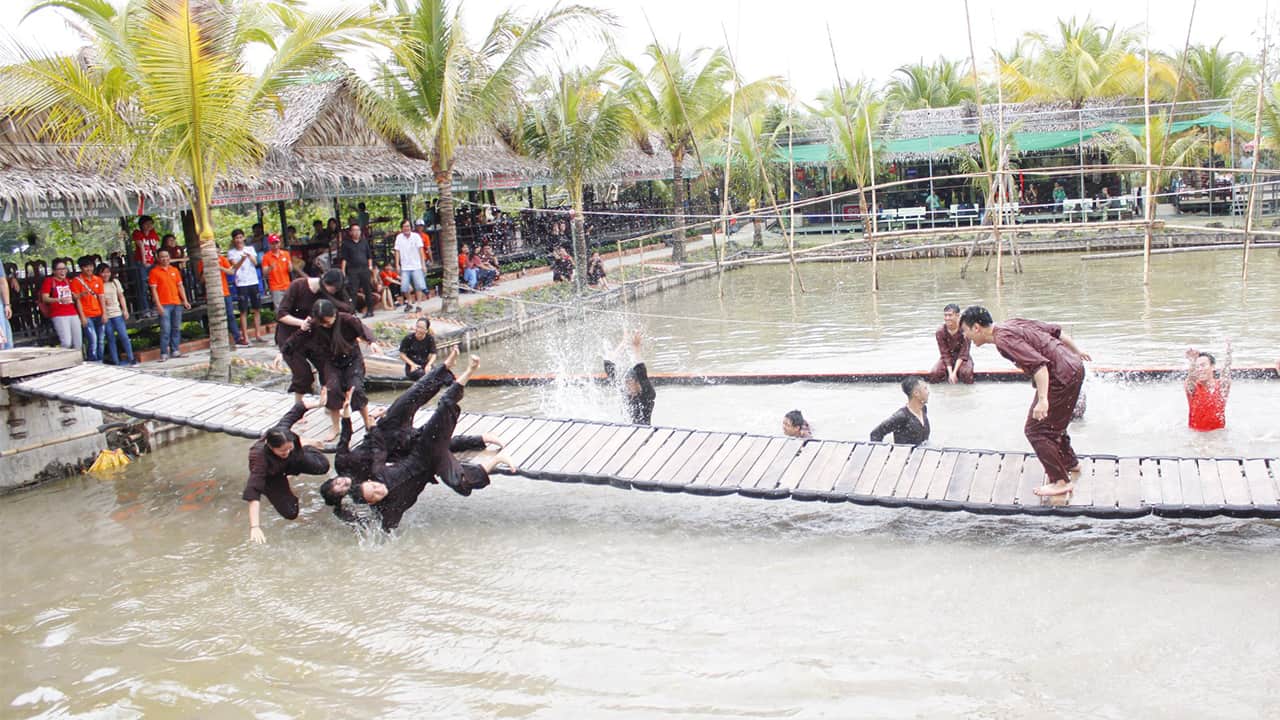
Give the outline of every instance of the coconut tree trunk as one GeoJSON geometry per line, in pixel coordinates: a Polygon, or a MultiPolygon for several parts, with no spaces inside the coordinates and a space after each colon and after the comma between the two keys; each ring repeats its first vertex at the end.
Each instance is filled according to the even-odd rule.
{"type": "Polygon", "coordinates": [[[438,220],[440,227],[440,251],[442,267],[442,283],[441,288],[442,314],[456,313],[459,309],[458,264],[458,248],[452,191],[452,167],[442,170],[436,168],[435,175],[439,199],[438,220]]]}
{"type": "Polygon", "coordinates": [[[762,206],[758,204],[752,214],[753,238],[752,243],[754,247],[763,247],[764,243],[763,236],[763,222],[759,216],[758,213],[762,206]]]}
{"type": "Polygon", "coordinates": [[[193,205],[194,220],[199,234],[199,258],[202,265],[201,276],[205,290],[205,298],[210,344],[210,363],[207,377],[211,380],[227,382],[230,378],[230,341],[225,304],[222,293],[222,270],[218,263],[219,253],[207,201],[203,199],[207,195],[197,187],[197,200],[193,205]]]}
{"type": "Polygon", "coordinates": [[[673,209],[674,229],[671,236],[672,262],[677,263],[683,263],[685,259],[685,249],[684,245],[685,235],[685,219],[684,214],[685,192],[683,181],[683,164],[684,154],[683,150],[672,151],[673,173],[673,209]]]}
{"type": "Polygon", "coordinates": [[[570,182],[571,204],[573,212],[571,228],[575,267],[574,278],[576,293],[581,294],[586,290],[586,277],[588,256],[585,232],[583,189],[583,183],[578,179],[570,182]]]}

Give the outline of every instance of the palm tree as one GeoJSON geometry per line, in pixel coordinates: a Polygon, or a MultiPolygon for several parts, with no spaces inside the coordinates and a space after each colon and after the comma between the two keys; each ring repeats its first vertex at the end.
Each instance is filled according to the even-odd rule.
{"type": "MultiPolygon", "coordinates": [[[[1169,122],[1167,112],[1151,118],[1151,149],[1150,156],[1157,164],[1187,167],[1203,158],[1209,149],[1208,142],[1198,129],[1189,130],[1176,137],[1170,137],[1165,130],[1169,122]]],[[[1145,131],[1136,133],[1124,126],[1116,126],[1106,154],[1110,162],[1117,164],[1131,164],[1142,165],[1147,163],[1147,140],[1145,131]]],[[[1154,174],[1153,181],[1156,189],[1168,186],[1173,171],[1164,170],[1154,174]]],[[[1132,179],[1137,183],[1137,172],[1132,179]]]]}
{"type": "Polygon", "coordinates": [[[1223,41],[1219,39],[1214,45],[1193,45],[1185,56],[1178,59],[1177,65],[1185,68],[1182,86],[1187,97],[1198,100],[1235,99],[1256,72],[1256,63],[1239,51],[1223,51],[1221,47],[1223,41]]]}
{"type": "Polygon", "coordinates": [[[967,61],[956,62],[940,56],[933,64],[926,64],[922,60],[916,63],[903,65],[897,68],[885,89],[885,99],[891,107],[902,110],[913,109],[951,107],[967,101],[973,102],[977,97],[967,66],[967,61]]]}
{"type": "Polygon", "coordinates": [[[603,86],[602,78],[610,67],[603,66],[590,70],[580,70],[561,74],[552,87],[543,92],[524,113],[522,134],[524,147],[550,167],[555,177],[567,186],[573,211],[572,231],[576,268],[575,283],[579,292],[584,291],[587,265],[587,247],[584,229],[583,183],[601,176],[609,167],[631,135],[633,124],[629,108],[618,92],[603,86]]]}
{"type": "Polygon", "coordinates": [[[500,13],[479,45],[471,46],[462,22],[462,0],[455,5],[447,0],[393,0],[390,29],[383,41],[391,51],[390,59],[378,66],[377,93],[358,93],[360,100],[387,128],[406,132],[424,146],[430,156],[439,199],[443,276],[442,291],[443,313],[458,311],[457,275],[450,270],[457,265],[457,244],[452,187],[454,166],[459,147],[494,130],[495,118],[506,116],[517,100],[519,84],[532,73],[533,65],[565,33],[586,29],[594,30],[613,22],[612,15],[579,5],[558,5],[526,22],[510,11],[500,13]]]}
{"type": "Polygon", "coordinates": [[[781,163],[780,135],[789,128],[785,116],[779,116],[776,108],[759,108],[754,110],[748,108],[735,119],[730,147],[725,147],[722,140],[713,151],[726,157],[726,167],[731,168],[731,195],[754,203],[758,211],[751,217],[753,228],[753,246],[763,246],[763,218],[760,213],[766,200],[776,197],[775,189],[781,187],[786,178],[785,164],[781,163]]]}
{"type": "MultiPolygon", "coordinates": [[[[624,79],[622,90],[642,128],[659,134],[671,156],[673,172],[673,198],[675,227],[671,239],[673,262],[681,262],[685,259],[684,242],[684,218],[685,192],[682,179],[684,159],[697,148],[697,143],[712,138],[724,128],[729,118],[732,91],[728,88],[735,75],[729,57],[723,49],[698,49],[686,54],[678,47],[666,48],[654,43],[646,47],[645,54],[652,64],[648,71],[641,71],[635,63],[622,58],[616,60],[624,79]]],[[[739,85],[735,101],[740,104],[758,103],[781,86],[780,78],[771,77],[739,85]]]]}
{"type": "MultiPolygon", "coordinates": [[[[199,239],[206,297],[216,299],[222,294],[210,200],[217,181],[237,171],[256,168],[264,157],[262,138],[279,108],[279,93],[335,57],[335,52],[372,26],[367,10],[336,10],[312,14],[300,11],[293,3],[264,0],[130,0],[119,11],[112,3],[95,0],[42,0],[30,12],[53,8],[70,12],[90,42],[90,52],[77,57],[48,55],[20,48],[20,61],[4,68],[0,79],[7,87],[6,113],[44,120],[42,130],[52,141],[79,145],[86,157],[104,167],[120,163],[131,171],[183,181],[199,239]],[[265,49],[270,53],[260,71],[252,72],[245,55],[265,49]]],[[[224,305],[207,301],[211,342],[210,377],[225,379],[229,374],[230,355],[224,305]]]]}
{"type": "MultiPolygon", "coordinates": [[[[1136,97],[1143,94],[1143,59],[1140,52],[1140,36],[1135,28],[1104,27],[1089,17],[1082,21],[1072,18],[1058,21],[1056,36],[1029,32],[1011,55],[998,57],[998,72],[1006,100],[1016,102],[1033,100],[1069,102],[1075,108],[1081,108],[1086,100],[1096,98],[1136,97]]],[[[1152,99],[1168,98],[1176,81],[1176,70],[1163,58],[1151,56],[1152,99]]]]}
{"type": "Polygon", "coordinates": [[[828,127],[836,173],[858,189],[859,212],[866,218],[868,211],[864,188],[872,183],[874,176],[870,144],[874,133],[878,130],[886,108],[885,103],[874,94],[866,80],[851,84],[845,82],[843,87],[837,87],[819,94],[817,106],[809,108],[822,118],[828,127]]]}
{"type": "MultiPolygon", "coordinates": [[[[990,207],[998,200],[992,194],[993,173],[1007,169],[1010,157],[1017,152],[1016,134],[1017,126],[1004,128],[1003,147],[997,140],[998,132],[993,124],[984,122],[979,132],[978,141],[973,153],[961,156],[958,160],[958,168],[962,174],[979,174],[969,182],[983,198],[985,206],[990,207]]],[[[1011,194],[1007,187],[1000,202],[1008,204],[1011,194]]]]}

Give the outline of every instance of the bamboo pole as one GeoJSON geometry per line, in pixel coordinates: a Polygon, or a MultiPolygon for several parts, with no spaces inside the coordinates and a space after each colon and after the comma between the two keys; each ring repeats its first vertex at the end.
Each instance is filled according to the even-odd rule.
{"type": "MultiPolygon", "coordinates": [[[[729,209],[729,190],[732,167],[732,153],[735,104],[736,96],[739,91],[738,78],[735,67],[733,91],[730,97],[729,113],[725,149],[724,180],[721,207],[721,228],[726,242],[720,247],[717,259],[718,268],[724,262],[724,249],[729,240],[728,223],[727,216],[729,209]]],[[[724,294],[723,271],[718,273],[718,297],[723,299],[724,294]]],[[[727,33],[725,33],[726,47],[728,47],[727,33]]]]}
{"type": "MultiPolygon", "coordinates": [[[[787,109],[788,115],[788,129],[789,207],[789,217],[787,237],[788,253],[794,263],[795,245],[795,238],[794,234],[795,226],[795,173],[793,147],[793,135],[792,94],[789,92],[787,109]]],[[[795,275],[793,272],[789,285],[791,298],[795,297],[795,275]]],[[[788,87],[791,82],[788,78],[788,87]]]]}
{"type": "MultiPolygon", "coordinates": [[[[979,156],[986,166],[985,158],[982,158],[981,136],[983,125],[983,118],[980,81],[977,66],[975,46],[973,41],[972,26],[968,0],[964,1],[967,36],[970,54],[971,72],[975,95],[974,101],[977,121],[977,130],[979,141],[979,156]]],[[[993,203],[991,191],[995,189],[995,184],[991,176],[989,167],[984,167],[982,172],[974,177],[986,175],[989,185],[987,194],[984,201],[989,211],[993,203]]],[[[966,276],[969,265],[978,248],[977,235],[975,238],[960,272],[962,279],[966,276]]],[[[996,81],[998,87],[1002,86],[1002,79],[999,74],[998,66],[996,81]]],[[[994,234],[998,239],[998,229],[994,234]]]]}
{"type": "MultiPolygon", "coordinates": [[[[855,183],[858,187],[859,206],[863,213],[862,223],[865,238],[872,246],[872,294],[877,293],[879,289],[876,233],[877,205],[874,175],[874,158],[869,113],[866,98],[862,103],[867,126],[869,164],[868,175],[872,189],[870,214],[863,202],[863,178],[855,178],[855,183]],[[868,226],[868,215],[871,221],[868,226]]],[[[854,128],[848,114],[847,96],[844,85],[844,80],[839,70],[837,56],[832,35],[828,24],[827,31],[837,83],[841,113],[849,139],[851,164],[856,168],[857,160],[853,155],[856,139],[854,128]]]]}
{"type": "Polygon", "coordinates": [[[1266,67],[1269,39],[1267,24],[1269,9],[1269,1],[1264,8],[1264,34],[1258,82],[1255,116],[1253,171],[1250,176],[1250,193],[1246,212],[1242,259],[1242,281],[1247,283],[1251,236],[1258,195],[1257,170],[1260,163],[1261,124],[1266,80],[1266,67]]]}
{"type": "Polygon", "coordinates": [[[1154,203],[1156,198],[1152,192],[1151,149],[1150,82],[1149,19],[1149,3],[1148,1],[1144,45],[1144,140],[1146,165],[1143,208],[1144,212],[1143,285],[1149,287],[1151,268],[1152,222],[1154,215],[1154,203]]]}

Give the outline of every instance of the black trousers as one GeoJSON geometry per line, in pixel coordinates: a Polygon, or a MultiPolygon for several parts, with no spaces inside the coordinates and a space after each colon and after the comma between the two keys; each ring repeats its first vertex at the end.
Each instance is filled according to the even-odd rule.
{"type": "Polygon", "coordinates": [[[365,298],[365,312],[372,312],[373,308],[377,302],[377,296],[374,294],[371,271],[367,268],[348,269],[347,275],[348,283],[353,296],[357,290],[362,290],[365,298]]]}

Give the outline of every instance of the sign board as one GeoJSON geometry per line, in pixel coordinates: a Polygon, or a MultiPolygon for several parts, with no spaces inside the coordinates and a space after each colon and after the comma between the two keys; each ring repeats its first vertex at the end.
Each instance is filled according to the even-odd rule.
{"type": "Polygon", "coordinates": [[[850,203],[847,202],[840,205],[841,220],[845,222],[857,222],[859,219],[859,206],[856,202],[850,203]]]}
{"type": "Polygon", "coordinates": [[[298,193],[290,187],[283,188],[233,189],[216,191],[213,195],[210,202],[210,207],[219,207],[281,201],[291,201],[298,198],[298,193]]]}
{"type": "Polygon", "coordinates": [[[157,212],[159,208],[149,200],[139,203],[137,195],[126,197],[127,204],[121,204],[108,198],[96,198],[84,203],[61,198],[41,198],[31,205],[19,205],[11,201],[4,201],[0,207],[0,221],[10,222],[19,220],[34,221],[73,219],[110,218],[157,212]]]}

